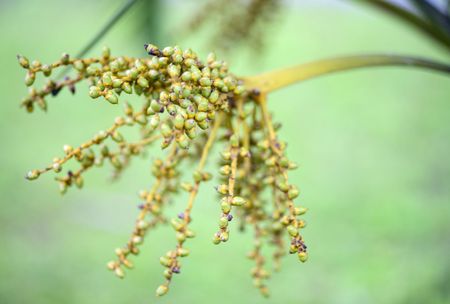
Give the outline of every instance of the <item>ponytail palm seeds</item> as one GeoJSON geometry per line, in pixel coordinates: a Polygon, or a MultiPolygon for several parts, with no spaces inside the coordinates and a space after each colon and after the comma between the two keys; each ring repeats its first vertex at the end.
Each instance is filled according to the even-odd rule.
{"type": "Polygon", "coordinates": [[[294,204],[300,190],[289,182],[288,172],[298,167],[286,157],[286,143],[279,140],[276,133],[280,125],[274,123],[266,105],[266,94],[253,90],[247,90],[242,80],[231,74],[226,63],[217,59],[212,52],[203,63],[191,49],[182,50],[179,46],[162,48],[146,43],[145,50],[148,55],[142,58],[115,57],[105,48],[100,57],[83,59],[63,54],[60,59],[50,64],[43,64],[38,61],[31,62],[23,56],[18,56],[19,64],[26,70],[25,83],[29,88],[29,95],[22,100],[22,105],[29,113],[38,108],[46,111],[48,97],[58,95],[62,89],[74,93],[79,82],[89,83],[88,95],[97,102],[123,107],[123,114],[115,118],[111,125],[100,131],[79,146],[64,145],[60,154],[47,167],[29,171],[25,178],[33,180],[52,170],[62,194],[72,187],[83,188],[85,172],[108,163],[112,166],[113,177],[118,177],[132,159],[156,149],[164,149],[165,156],[154,160],[149,166],[154,178],[150,187],[139,192],[138,214],[128,241],[115,250],[116,257],[106,265],[121,279],[133,265],[132,256],[137,255],[148,231],[161,224],[171,225],[174,232],[174,246],[162,255],[159,261],[163,268],[163,283],[155,290],[158,297],[167,294],[173,277],[181,272],[183,259],[197,250],[189,247],[189,239],[197,236],[191,227],[192,212],[200,186],[217,176],[217,230],[210,233],[214,245],[232,241],[234,231],[246,228],[253,230],[254,244],[248,255],[255,265],[251,272],[255,285],[263,295],[268,296],[267,278],[271,275],[266,262],[269,246],[274,248],[272,255],[275,271],[279,268],[281,258],[288,252],[296,255],[301,262],[307,261],[307,248],[301,233],[306,223],[301,217],[308,209],[294,204]],[[188,201],[176,215],[166,211],[167,203],[181,190],[188,192],[188,201]],[[205,166],[214,145],[218,146],[220,152],[216,157],[219,163],[215,172],[205,172],[205,166]],[[50,78],[58,68],[72,66],[76,75],[59,80],[50,78]],[[130,141],[121,131],[126,128],[138,130],[140,137],[137,141],[130,141]],[[36,78],[42,75],[47,80],[42,88],[34,88],[36,78]],[[186,162],[195,162],[195,169],[188,173],[181,169],[186,162]],[[132,104],[126,101],[129,95],[140,95],[141,102],[132,104]],[[69,162],[77,164],[76,170],[66,168],[69,162]]]}

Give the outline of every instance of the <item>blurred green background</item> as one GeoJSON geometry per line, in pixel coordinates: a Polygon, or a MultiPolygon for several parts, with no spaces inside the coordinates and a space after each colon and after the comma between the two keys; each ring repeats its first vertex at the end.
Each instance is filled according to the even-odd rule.
{"type": "MultiPolygon", "coordinates": [[[[188,243],[193,254],[183,262],[182,274],[173,281],[170,294],[160,299],[155,298],[154,290],[162,281],[162,269],[157,259],[176,243],[171,228],[164,226],[149,234],[140,256],[134,259],[136,269],[128,272],[125,280],[119,280],[107,270],[105,264],[114,256],[113,249],[126,242],[137,212],[137,191],[151,185],[148,160],[135,161],[119,181],[112,184],[108,181],[110,167],[87,173],[83,191],[72,189],[62,198],[50,173],[33,183],[22,178],[29,169],[40,168],[62,153],[63,144],[77,145],[109,125],[121,108],[90,101],[86,84],[79,85],[76,97],[64,91],[55,99],[49,99],[49,111],[28,114],[17,106],[27,91],[23,83],[24,71],[17,65],[16,53],[47,62],[57,59],[63,51],[74,54],[86,43],[117,8],[122,1],[2,0],[0,4],[0,144],[0,191],[2,203],[0,211],[0,275],[0,303],[346,303],[450,303],[450,79],[440,74],[406,68],[382,68],[361,70],[323,77],[284,89],[270,96],[270,108],[283,126],[280,136],[289,143],[288,155],[302,166],[292,173],[292,181],[302,189],[301,203],[310,209],[305,237],[311,250],[309,262],[301,265],[294,256],[284,259],[281,272],[274,274],[269,283],[272,297],[265,301],[254,288],[248,272],[253,263],[244,257],[252,246],[251,235],[235,233],[226,245],[212,246],[210,239],[216,228],[219,211],[212,181],[204,187],[194,209],[193,228],[199,236],[188,243]]],[[[347,54],[386,52],[424,56],[448,62],[448,54],[400,22],[377,11],[335,0],[321,1],[292,1],[284,6],[273,24],[267,26],[268,43],[260,57],[240,45],[230,54],[218,52],[238,75],[249,75],[314,59],[347,54]]],[[[199,5],[197,1],[165,1],[146,23],[139,22],[143,7],[132,9],[92,52],[98,54],[102,45],[110,45],[113,54],[145,56],[141,45],[149,40],[172,45],[176,43],[206,53],[207,30],[187,37],[176,36],[177,30],[199,5]]],[[[186,202],[182,196],[168,214],[176,214],[186,202]]]]}

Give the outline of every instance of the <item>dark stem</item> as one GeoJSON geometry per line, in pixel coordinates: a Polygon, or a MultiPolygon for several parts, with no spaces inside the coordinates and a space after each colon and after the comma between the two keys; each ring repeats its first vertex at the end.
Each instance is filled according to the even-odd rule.
{"type": "MultiPolygon", "coordinates": [[[[363,1],[356,1],[356,2],[370,5],[387,13],[407,23],[427,36],[432,39],[436,42],[450,51],[450,36],[447,35],[438,28],[437,28],[427,20],[423,19],[415,14],[401,7],[387,1],[383,0],[367,0],[363,1]]],[[[422,1],[424,0],[417,0],[422,1]]]]}
{"type": "MultiPolygon", "coordinates": [[[[133,5],[140,0],[128,0],[115,12],[107,22],[87,44],[76,54],[76,58],[81,58],[95,46],[106,34],[125,14],[133,5]]],[[[58,78],[61,79],[70,71],[71,67],[67,66],[61,73],[58,78]]],[[[148,0],[146,1],[152,1],[148,0]]]]}

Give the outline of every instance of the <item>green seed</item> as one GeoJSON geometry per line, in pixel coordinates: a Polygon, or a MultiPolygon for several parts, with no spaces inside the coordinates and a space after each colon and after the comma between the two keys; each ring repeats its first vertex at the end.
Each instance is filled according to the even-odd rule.
{"type": "Polygon", "coordinates": [[[188,256],[190,252],[189,249],[185,248],[179,248],[178,251],[178,255],[182,257],[184,257],[188,256]]]}
{"type": "Polygon", "coordinates": [[[200,85],[204,87],[208,87],[212,85],[210,84],[212,84],[210,79],[206,77],[203,77],[199,79],[199,81],[200,85]]]}
{"type": "Polygon", "coordinates": [[[18,58],[19,63],[23,68],[28,69],[29,67],[29,60],[25,57],[21,55],[17,55],[17,60],[18,58]]]}
{"type": "Polygon", "coordinates": [[[32,170],[27,173],[26,178],[29,180],[34,180],[38,178],[40,174],[41,173],[37,170],[32,170]]]}
{"type": "Polygon", "coordinates": [[[162,107],[162,106],[157,100],[153,99],[150,104],[150,108],[156,113],[159,113],[162,107]]]}
{"type": "Polygon", "coordinates": [[[231,172],[231,167],[229,165],[225,165],[223,166],[219,169],[219,173],[224,176],[228,176],[231,172]]]}
{"type": "Polygon", "coordinates": [[[110,91],[106,94],[105,99],[112,104],[117,104],[118,102],[118,97],[112,92],[110,91]]]}
{"type": "Polygon", "coordinates": [[[219,92],[216,90],[215,90],[210,94],[209,99],[209,101],[213,104],[215,104],[218,100],[219,96],[219,92]]]}
{"type": "Polygon", "coordinates": [[[141,77],[138,78],[137,82],[139,86],[143,88],[147,88],[149,87],[149,83],[147,79],[146,78],[141,76],[141,77]]]}
{"type": "Polygon", "coordinates": [[[192,73],[188,71],[184,72],[181,76],[181,79],[184,81],[190,81],[192,78],[192,73]]]}
{"type": "Polygon", "coordinates": [[[228,214],[231,210],[231,205],[226,201],[222,201],[221,205],[221,209],[223,213],[228,214]]]}
{"type": "Polygon", "coordinates": [[[117,142],[119,142],[117,143],[123,142],[124,139],[122,135],[119,131],[116,130],[112,135],[112,139],[117,142]]]}
{"type": "Polygon", "coordinates": [[[219,227],[222,228],[222,229],[227,227],[228,225],[228,221],[227,217],[222,217],[221,219],[220,217],[219,223],[219,227]]]}
{"type": "Polygon", "coordinates": [[[207,113],[203,112],[197,112],[195,115],[195,120],[198,122],[204,121],[207,117],[207,113]]]}
{"type": "Polygon", "coordinates": [[[183,117],[181,114],[177,114],[174,119],[173,122],[175,128],[179,130],[182,130],[184,126],[185,122],[185,121],[183,117]]]}
{"type": "Polygon", "coordinates": [[[186,130],[185,133],[189,138],[190,139],[192,140],[196,138],[197,137],[197,133],[196,129],[192,128],[193,129],[186,130]]]}
{"type": "Polygon", "coordinates": [[[172,130],[167,123],[163,123],[160,128],[162,136],[166,138],[172,136],[172,130]]]}
{"type": "Polygon", "coordinates": [[[307,208],[303,207],[296,207],[294,211],[295,213],[295,215],[301,215],[305,214],[308,210],[307,208]]]}
{"type": "Polygon", "coordinates": [[[132,88],[130,84],[131,83],[125,82],[124,82],[122,86],[123,91],[128,94],[132,94],[132,88]]]}
{"type": "Polygon", "coordinates": [[[241,206],[248,202],[243,198],[238,196],[235,197],[234,196],[231,202],[232,205],[237,206],[241,206]]]}
{"type": "Polygon", "coordinates": [[[26,86],[30,86],[33,85],[33,84],[35,80],[35,73],[30,71],[28,71],[25,77],[25,82],[26,86]]]}
{"type": "Polygon", "coordinates": [[[224,184],[222,184],[216,187],[217,192],[224,195],[228,193],[228,185],[224,184]]]}
{"type": "Polygon", "coordinates": [[[298,255],[299,260],[304,263],[305,262],[306,262],[308,258],[308,254],[305,252],[299,252],[298,255]]]}
{"type": "Polygon", "coordinates": [[[289,188],[288,194],[288,198],[291,199],[291,200],[296,198],[297,196],[298,198],[299,193],[298,189],[294,187],[293,186],[290,190],[289,188]]]}
{"type": "Polygon", "coordinates": [[[293,237],[297,236],[298,234],[298,232],[297,227],[296,229],[293,225],[289,225],[288,227],[287,225],[287,230],[289,234],[293,237]]]}
{"type": "Polygon", "coordinates": [[[89,96],[94,99],[99,97],[100,95],[100,88],[99,88],[96,86],[91,86],[89,90],[89,96]]]}

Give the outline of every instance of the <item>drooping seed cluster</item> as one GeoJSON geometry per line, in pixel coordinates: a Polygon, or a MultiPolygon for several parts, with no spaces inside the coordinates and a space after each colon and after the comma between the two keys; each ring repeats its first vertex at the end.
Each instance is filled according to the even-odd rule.
{"type": "Polygon", "coordinates": [[[147,151],[149,146],[157,140],[161,140],[161,148],[167,151],[166,157],[154,159],[150,169],[154,179],[151,188],[139,191],[139,212],[131,234],[125,245],[115,250],[116,259],[108,263],[108,268],[121,278],[125,276],[125,269],[134,267],[130,257],[139,253],[139,245],[143,243],[149,230],[158,225],[169,223],[175,231],[176,245],[160,258],[165,280],[157,289],[157,295],[161,296],[167,293],[174,275],[181,272],[181,259],[191,253],[185,243],[196,235],[191,227],[192,211],[200,186],[214,177],[204,169],[213,145],[221,145],[219,175],[220,182],[216,189],[220,196],[218,200],[220,213],[217,233],[213,233],[213,244],[219,244],[228,241],[234,224],[240,230],[253,229],[254,245],[248,256],[255,261],[255,266],[251,271],[254,283],[265,297],[269,294],[266,280],[270,275],[267,265],[266,251],[271,247],[276,248],[272,254],[275,268],[279,267],[281,257],[287,252],[296,253],[302,262],[307,260],[306,246],[300,232],[306,222],[298,217],[306,212],[305,207],[295,207],[293,200],[298,196],[299,192],[288,180],[288,171],[297,167],[285,157],[286,144],[278,140],[276,133],[278,126],[273,124],[266,103],[266,96],[255,91],[248,92],[244,87],[243,81],[230,74],[226,63],[215,58],[214,53],[208,56],[206,64],[202,63],[194,52],[176,47],[159,48],[153,45],[144,45],[149,58],[113,57],[106,48],[100,58],[82,59],[73,59],[66,55],[53,64],[44,65],[36,61],[30,64],[24,56],[18,56],[19,62],[27,71],[26,84],[32,86],[38,72],[49,78],[55,68],[70,66],[75,69],[75,76],[60,81],[49,79],[42,90],[31,88],[29,96],[21,103],[31,112],[36,104],[47,110],[46,98],[67,87],[73,92],[77,83],[84,79],[90,84],[89,94],[91,98],[102,100],[114,105],[121,103],[125,109],[123,115],[116,117],[111,127],[99,132],[91,139],[77,147],[63,146],[64,156],[54,159],[52,163],[43,169],[30,171],[26,177],[31,180],[48,171],[66,172],[56,178],[63,194],[72,184],[82,188],[84,173],[95,166],[101,166],[106,162],[111,163],[116,177],[126,168],[132,158],[147,151]],[[176,215],[167,214],[166,207],[180,189],[188,193],[187,205],[176,215]],[[124,126],[139,130],[139,140],[132,142],[126,139],[121,130],[124,126]],[[189,161],[198,163],[190,181],[186,181],[183,164],[189,161]],[[136,106],[124,100],[128,94],[142,96],[142,103],[136,106]],[[69,170],[66,166],[70,159],[79,163],[79,170],[69,170]],[[290,237],[290,246],[285,246],[284,237],[287,233],[290,237]]]}
{"type": "Polygon", "coordinates": [[[273,22],[274,17],[278,12],[282,3],[278,0],[211,0],[206,2],[202,8],[197,10],[197,14],[190,19],[188,24],[185,26],[186,34],[198,32],[201,27],[205,27],[211,20],[218,21],[218,29],[210,40],[214,46],[226,50],[230,50],[239,43],[249,45],[256,50],[261,51],[264,45],[264,30],[267,30],[267,25],[273,22]]]}

